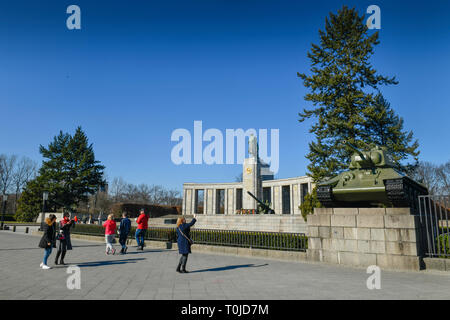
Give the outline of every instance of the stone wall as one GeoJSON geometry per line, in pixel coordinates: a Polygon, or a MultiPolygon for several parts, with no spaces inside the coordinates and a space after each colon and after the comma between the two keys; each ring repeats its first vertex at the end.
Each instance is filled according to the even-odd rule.
{"type": "Polygon", "coordinates": [[[316,208],[313,215],[308,216],[308,260],[317,261],[360,267],[367,267],[371,265],[376,265],[383,269],[420,270],[420,255],[418,243],[420,243],[419,224],[419,217],[412,215],[409,208],[316,208]]]}
{"type": "Polygon", "coordinates": [[[240,230],[247,231],[285,232],[300,233],[306,233],[307,229],[306,223],[301,216],[285,215],[265,215],[260,214],[256,215],[216,215],[212,216],[204,215],[197,215],[197,221],[194,227],[200,229],[240,230]]]}

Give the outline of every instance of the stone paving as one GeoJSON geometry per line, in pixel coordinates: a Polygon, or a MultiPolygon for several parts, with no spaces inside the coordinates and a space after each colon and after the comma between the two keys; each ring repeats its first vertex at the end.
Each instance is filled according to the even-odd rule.
{"type": "MultiPolygon", "coordinates": [[[[103,243],[74,240],[74,250],[67,252],[66,263],[79,266],[81,271],[81,289],[69,290],[66,285],[67,279],[70,275],[66,273],[68,266],[56,266],[50,270],[39,269],[43,254],[43,249],[38,248],[39,237],[0,230],[0,299],[177,299],[249,299],[253,300],[278,299],[450,299],[450,274],[446,273],[393,272],[381,271],[381,290],[368,290],[365,282],[369,276],[365,270],[331,265],[290,262],[232,256],[198,253],[189,256],[188,266],[189,274],[178,274],[175,270],[179,257],[177,251],[171,250],[147,249],[141,252],[130,246],[128,255],[105,256],[103,243]]],[[[55,248],[49,259],[49,265],[54,267],[55,248]]]]}

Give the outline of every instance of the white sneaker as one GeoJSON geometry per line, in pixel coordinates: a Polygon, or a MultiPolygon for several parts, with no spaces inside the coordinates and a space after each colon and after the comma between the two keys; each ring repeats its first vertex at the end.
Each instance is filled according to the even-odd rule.
{"type": "Polygon", "coordinates": [[[43,262],[40,263],[40,268],[44,267],[43,266],[43,262]]]}
{"type": "Polygon", "coordinates": [[[47,270],[52,268],[46,265],[42,265],[42,269],[47,270]]]}

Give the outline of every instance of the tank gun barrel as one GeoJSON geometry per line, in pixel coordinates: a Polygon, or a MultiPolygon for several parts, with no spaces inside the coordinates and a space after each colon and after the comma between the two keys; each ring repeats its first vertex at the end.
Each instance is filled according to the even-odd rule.
{"type": "Polygon", "coordinates": [[[269,211],[269,213],[274,213],[274,211],[268,206],[260,200],[249,191],[246,192],[261,205],[264,209],[269,211]]]}
{"type": "Polygon", "coordinates": [[[352,144],[347,141],[344,141],[344,144],[351,148],[353,150],[360,156],[363,161],[367,161],[371,159],[367,159],[363,153],[357,148],[352,144]]]}

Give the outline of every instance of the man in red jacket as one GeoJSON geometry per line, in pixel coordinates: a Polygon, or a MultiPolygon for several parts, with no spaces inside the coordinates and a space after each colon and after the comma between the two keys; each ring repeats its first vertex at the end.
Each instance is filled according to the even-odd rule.
{"type": "Polygon", "coordinates": [[[148,222],[149,216],[145,213],[144,209],[140,209],[140,214],[136,221],[138,225],[135,236],[136,238],[137,246],[138,246],[137,250],[143,250],[144,246],[144,241],[146,233],[148,226],[148,222]]]}

